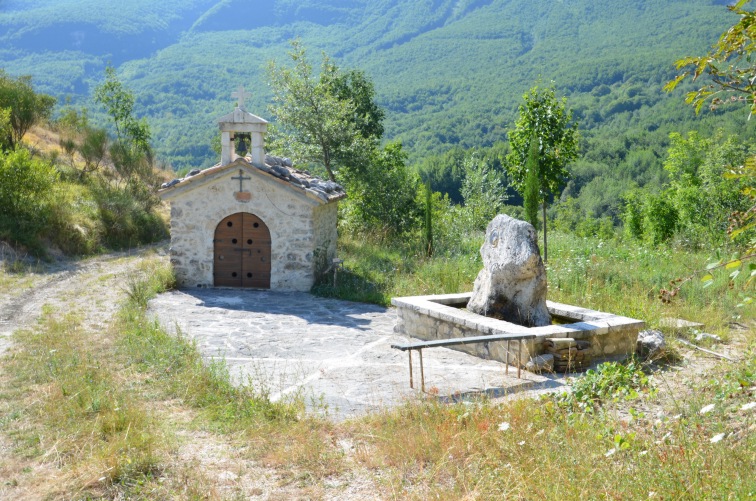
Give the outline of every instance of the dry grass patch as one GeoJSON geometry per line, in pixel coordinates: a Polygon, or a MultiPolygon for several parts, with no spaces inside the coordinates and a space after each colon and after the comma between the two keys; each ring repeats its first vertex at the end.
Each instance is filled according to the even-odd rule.
{"type": "Polygon", "coordinates": [[[751,473],[756,459],[756,412],[747,405],[756,399],[756,355],[751,351],[737,364],[718,364],[688,394],[678,392],[660,402],[657,393],[631,390],[622,392],[609,389],[591,400],[597,407],[589,414],[583,406],[566,403],[563,398],[523,399],[495,405],[484,400],[473,403],[444,405],[431,398],[368,417],[346,426],[357,444],[356,461],[378,473],[385,497],[411,499],[643,499],[655,496],[662,499],[747,499],[756,493],[756,480],[751,473]],[[638,408],[654,408],[654,416],[647,416],[638,408]]]}
{"type": "Polygon", "coordinates": [[[9,430],[18,454],[54,466],[55,473],[47,478],[42,490],[52,496],[75,492],[101,495],[115,484],[138,483],[155,476],[160,470],[159,459],[165,443],[159,424],[153,421],[140,403],[117,383],[111,366],[107,363],[108,357],[97,344],[90,344],[81,331],[80,320],[72,315],[56,318],[48,311],[38,328],[32,331],[18,331],[15,336],[17,346],[4,368],[9,384],[6,398],[18,406],[18,420],[9,430]]]}

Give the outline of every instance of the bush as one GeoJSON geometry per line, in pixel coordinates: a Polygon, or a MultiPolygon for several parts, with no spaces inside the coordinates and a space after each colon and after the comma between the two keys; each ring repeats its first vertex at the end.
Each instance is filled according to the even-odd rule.
{"type": "Polygon", "coordinates": [[[99,215],[99,208],[91,190],[85,185],[67,182],[61,182],[56,187],[51,207],[51,213],[49,237],[52,243],[65,253],[71,255],[87,255],[96,253],[101,247],[103,235],[107,232],[99,215]]]}
{"type": "Polygon", "coordinates": [[[405,154],[400,143],[389,143],[383,150],[374,152],[371,164],[367,168],[347,170],[344,174],[345,182],[349,198],[342,211],[344,224],[358,231],[373,232],[377,231],[383,234],[402,235],[419,227],[422,203],[418,193],[422,193],[418,176],[407,168],[405,154]]]}
{"type": "Polygon", "coordinates": [[[468,231],[485,230],[488,224],[500,211],[507,199],[506,191],[502,182],[504,173],[497,170],[492,163],[484,159],[480,159],[473,155],[465,159],[464,164],[466,175],[462,185],[461,192],[464,202],[463,206],[459,207],[457,218],[457,225],[461,225],[468,231]]]}
{"type": "Polygon", "coordinates": [[[734,212],[746,210],[750,207],[748,197],[743,196],[742,189],[747,185],[734,176],[728,176],[728,172],[735,169],[745,161],[749,146],[732,137],[725,139],[719,134],[707,139],[692,131],[686,138],[676,132],[670,135],[671,142],[664,168],[671,178],[661,193],[654,193],[648,190],[635,190],[624,195],[626,201],[623,216],[626,234],[637,239],[644,239],[657,245],[672,238],[689,248],[699,248],[720,245],[725,241],[730,215],[734,212]]]}
{"type": "Polygon", "coordinates": [[[555,214],[553,224],[555,230],[567,233],[571,233],[580,237],[597,237],[604,240],[612,239],[615,235],[614,222],[611,217],[605,216],[600,218],[596,218],[587,213],[580,204],[579,199],[568,197],[567,199],[557,204],[553,207],[551,212],[555,214]]]}
{"type": "Polygon", "coordinates": [[[39,160],[33,159],[27,150],[19,148],[6,154],[0,153],[0,237],[25,246],[34,252],[41,253],[40,237],[46,233],[49,228],[54,183],[57,179],[57,173],[53,166],[39,160]]]}
{"type": "Polygon", "coordinates": [[[678,213],[674,205],[668,198],[664,192],[663,194],[649,195],[646,200],[643,209],[644,232],[649,241],[654,244],[658,244],[668,240],[673,236],[678,225],[678,213]]]}
{"type": "Polygon", "coordinates": [[[99,216],[104,227],[103,244],[111,248],[128,248],[139,244],[155,242],[168,237],[168,229],[166,223],[158,214],[145,208],[141,201],[134,197],[127,188],[120,188],[100,180],[92,183],[92,190],[99,212],[99,216]]]}
{"type": "Polygon", "coordinates": [[[643,236],[643,215],[642,200],[637,192],[632,192],[625,195],[625,205],[622,217],[624,225],[624,231],[625,235],[633,239],[640,240],[643,236]]]}

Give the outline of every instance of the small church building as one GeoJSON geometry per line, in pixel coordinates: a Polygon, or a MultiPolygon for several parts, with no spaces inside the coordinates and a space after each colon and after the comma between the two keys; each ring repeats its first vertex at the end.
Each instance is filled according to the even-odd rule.
{"type": "Polygon", "coordinates": [[[241,88],[231,95],[239,100],[233,112],[219,119],[222,152],[220,163],[204,170],[193,170],[187,177],[164,184],[159,194],[163,200],[170,201],[171,248],[170,255],[178,284],[183,287],[231,287],[296,291],[309,291],[318,275],[335,258],[337,238],[337,205],[346,195],[342,187],[335,182],[322,180],[294,167],[289,159],[266,155],[264,140],[267,129],[267,121],[244,110],[244,101],[248,94],[241,88]]]}

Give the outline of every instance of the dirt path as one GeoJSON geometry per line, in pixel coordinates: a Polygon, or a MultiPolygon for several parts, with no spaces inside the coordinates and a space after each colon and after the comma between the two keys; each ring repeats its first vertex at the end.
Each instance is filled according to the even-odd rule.
{"type": "Polygon", "coordinates": [[[32,327],[43,313],[43,307],[47,306],[59,311],[80,313],[86,320],[86,328],[101,328],[116,311],[124,295],[123,287],[124,279],[138,267],[140,257],[147,253],[154,252],[156,248],[149,248],[136,253],[115,253],[75,262],[69,261],[46,266],[43,270],[22,275],[17,279],[24,282],[24,287],[16,288],[12,283],[7,290],[0,292],[0,355],[4,354],[11,346],[13,332],[32,327]]]}
{"type": "MultiPolygon", "coordinates": [[[[134,252],[123,252],[104,255],[81,261],[64,261],[42,265],[34,265],[21,262],[0,262],[0,266],[7,265],[24,271],[2,274],[0,285],[0,365],[5,357],[13,356],[13,332],[33,329],[46,310],[52,311],[54,315],[73,313],[82,319],[82,326],[89,331],[104,331],[125,297],[124,285],[127,278],[137,270],[144,257],[155,253],[165,254],[164,246],[153,246],[134,252]]],[[[0,478],[4,479],[0,486],[0,499],[40,499],[46,496],[46,483],[60,475],[61,471],[50,458],[33,458],[17,453],[14,438],[15,430],[11,427],[1,427],[0,432],[0,478]]],[[[20,402],[3,401],[1,407],[5,412],[12,411],[20,402]]]]}

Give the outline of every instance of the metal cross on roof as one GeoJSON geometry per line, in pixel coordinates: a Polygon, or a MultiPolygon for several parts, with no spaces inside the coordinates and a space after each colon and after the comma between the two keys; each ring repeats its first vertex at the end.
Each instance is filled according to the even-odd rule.
{"type": "Polygon", "coordinates": [[[237,90],[231,94],[231,98],[237,98],[238,102],[238,107],[244,109],[244,102],[246,98],[251,97],[251,93],[245,91],[244,86],[239,86],[237,90]]]}
{"type": "Polygon", "coordinates": [[[239,180],[240,184],[239,192],[243,191],[243,184],[242,184],[244,180],[249,180],[252,178],[244,175],[243,176],[244,172],[241,168],[239,171],[239,176],[232,177],[231,179],[234,180],[239,180]]]}

